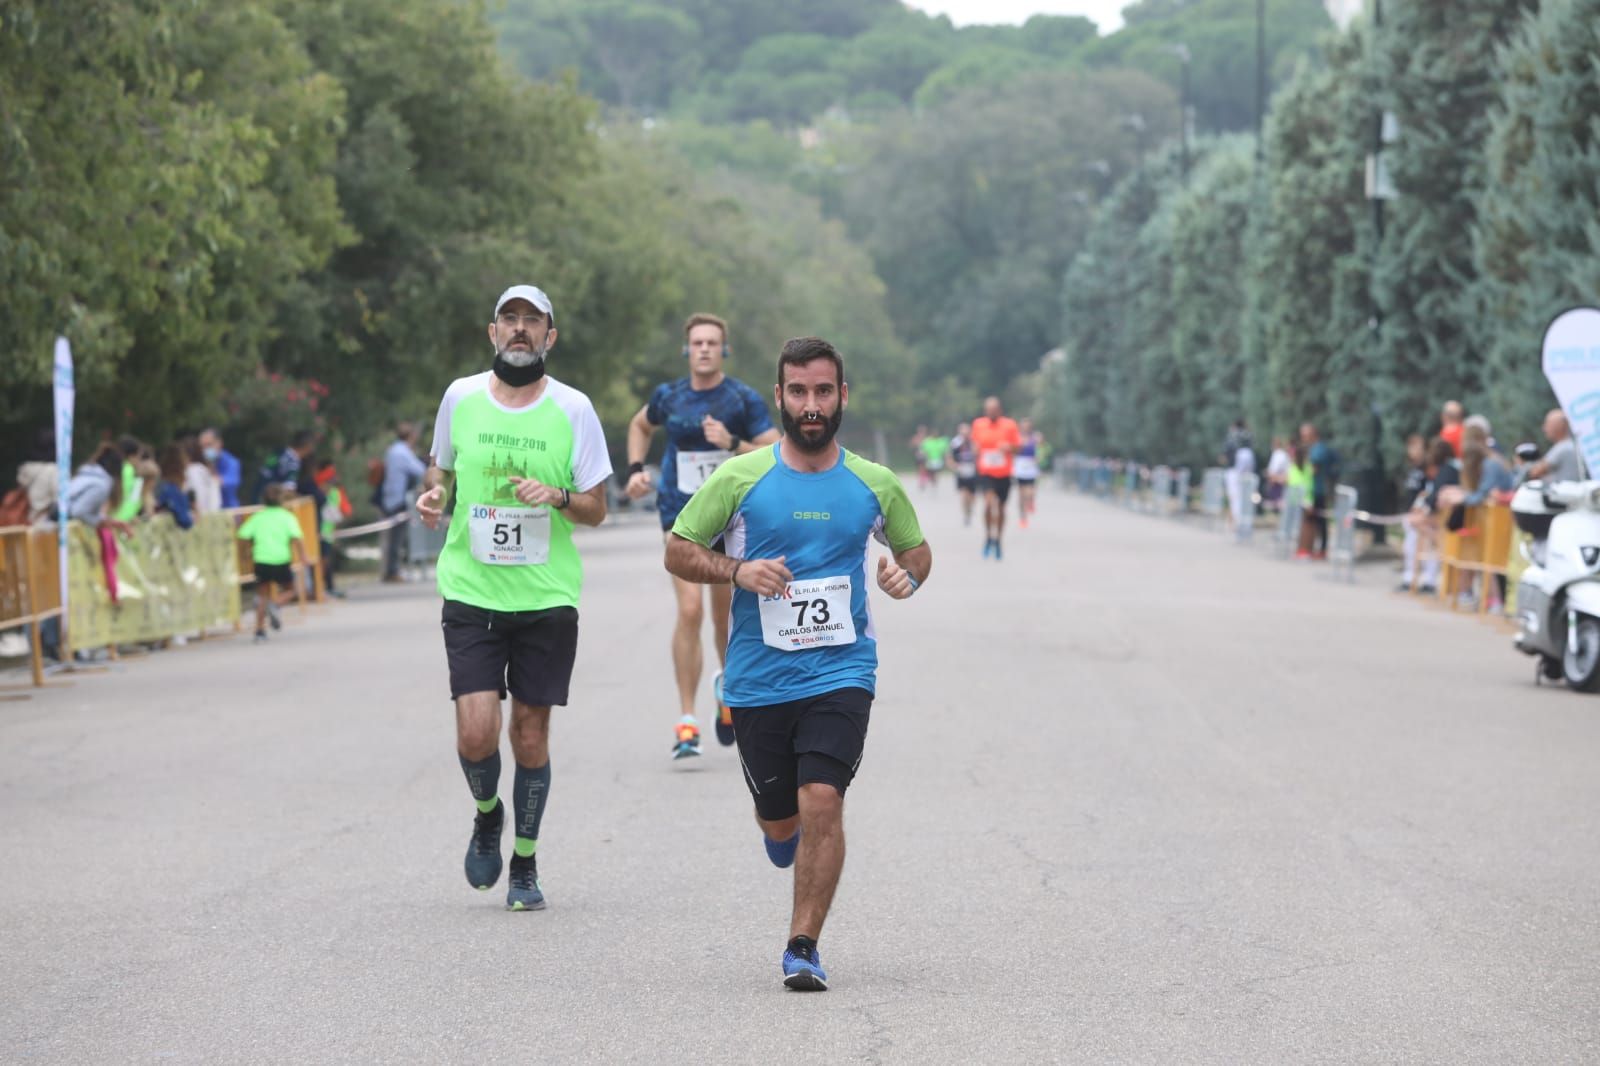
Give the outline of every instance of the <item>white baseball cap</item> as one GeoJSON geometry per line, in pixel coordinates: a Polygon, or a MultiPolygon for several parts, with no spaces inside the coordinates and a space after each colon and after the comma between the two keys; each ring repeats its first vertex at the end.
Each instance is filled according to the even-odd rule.
{"type": "Polygon", "coordinates": [[[550,298],[539,288],[529,285],[514,285],[506,290],[499,298],[495,306],[494,317],[498,317],[504,305],[514,299],[523,299],[548,316],[550,325],[554,325],[553,307],[550,298]]]}

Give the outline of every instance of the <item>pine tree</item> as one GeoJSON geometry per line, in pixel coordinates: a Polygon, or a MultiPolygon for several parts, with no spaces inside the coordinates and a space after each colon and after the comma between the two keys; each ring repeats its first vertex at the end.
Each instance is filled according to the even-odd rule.
{"type": "Polygon", "coordinates": [[[1410,0],[1391,6],[1378,41],[1386,98],[1400,125],[1400,139],[1389,154],[1398,194],[1377,260],[1373,287],[1383,314],[1380,360],[1370,369],[1375,394],[1390,415],[1389,434],[1397,440],[1408,430],[1430,431],[1436,426],[1435,411],[1445,400],[1481,398],[1484,361],[1471,322],[1476,272],[1471,240],[1485,183],[1484,148],[1495,96],[1495,49],[1505,41],[1534,0],[1410,0]]]}
{"type": "Polygon", "coordinates": [[[1482,349],[1485,353],[1485,402],[1502,442],[1536,438],[1541,415],[1556,403],[1541,372],[1539,346],[1543,331],[1555,314],[1578,303],[1600,303],[1600,65],[1600,0],[1546,0],[1541,11],[1529,16],[1499,56],[1500,98],[1489,120],[1486,184],[1479,199],[1475,249],[1479,280],[1476,308],[1482,349]]]}

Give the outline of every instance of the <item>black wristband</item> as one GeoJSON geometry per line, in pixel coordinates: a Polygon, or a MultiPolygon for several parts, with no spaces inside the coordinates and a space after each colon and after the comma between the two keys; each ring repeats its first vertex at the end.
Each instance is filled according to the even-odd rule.
{"type": "Polygon", "coordinates": [[[730,574],[729,583],[737,588],[736,576],[739,569],[742,565],[743,559],[736,561],[734,569],[730,574]]]}
{"type": "Polygon", "coordinates": [[[570,506],[571,500],[570,489],[562,488],[563,497],[561,502],[555,505],[556,509],[561,510],[565,510],[570,506]]]}
{"type": "Polygon", "coordinates": [[[736,452],[743,442],[741,438],[735,435],[730,434],[730,440],[729,451],[736,452]]]}
{"type": "Polygon", "coordinates": [[[631,462],[627,469],[627,475],[630,479],[633,475],[644,472],[644,462],[631,462]]]}

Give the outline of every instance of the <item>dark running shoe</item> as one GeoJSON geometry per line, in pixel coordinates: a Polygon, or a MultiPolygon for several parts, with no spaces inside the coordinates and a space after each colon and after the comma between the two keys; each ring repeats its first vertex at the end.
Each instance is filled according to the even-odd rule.
{"type": "Polygon", "coordinates": [[[464,867],[467,880],[474,888],[485,891],[493,887],[500,875],[503,867],[501,840],[505,811],[503,802],[497,801],[496,806],[489,812],[478,812],[475,817],[474,827],[465,858],[464,867]]]}
{"type": "Polygon", "coordinates": [[[513,855],[509,868],[506,909],[513,911],[536,910],[545,908],[546,903],[537,879],[536,856],[513,855]]]}
{"type": "Polygon", "coordinates": [[[827,987],[827,976],[820,963],[820,958],[814,944],[798,943],[786,949],[783,959],[784,983],[787,988],[798,991],[825,991],[827,987]]]}
{"type": "Polygon", "coordinates": [[[736,740],[730,709],[723,700],[723,686],[724,672],[719,670],[714,676],[712,686],[716,704],[715,732],[718,743],[725,747],[734,745],[736,740]]]}

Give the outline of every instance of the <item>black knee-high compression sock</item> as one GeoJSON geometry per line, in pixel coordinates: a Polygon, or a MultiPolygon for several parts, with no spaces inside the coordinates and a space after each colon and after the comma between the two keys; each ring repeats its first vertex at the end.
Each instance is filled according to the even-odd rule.
{"type": "Polygon", "coordinates": [[[512,807],[514,815],[515,846],[516,854],[526,857],[536,852],[539,830],[551,780],[551,767],[548,760],[542,767],[530,768],[517,764],[515,772],[512,807]]]}
{"type": "Polygon", "coordinates": [[[498,785],[501,773],[501,759],[498,749],[486,759],[478,761],[472,761],[458,754],[459,760],[474,799],[480,811],[486,813],[494,809],[497,799],[498,785]]]}

